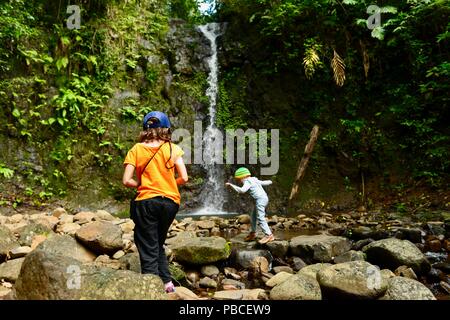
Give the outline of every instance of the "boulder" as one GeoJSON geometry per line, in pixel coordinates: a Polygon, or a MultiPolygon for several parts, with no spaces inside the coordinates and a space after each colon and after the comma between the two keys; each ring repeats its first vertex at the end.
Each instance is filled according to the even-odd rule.
{"type": "Polygon", "coordinates": [[[118,259],[121,264],[121,269],[128,270],[130,270],[137,273],[141,273],[141,268],[139,254],[137,253],[129,253],[118,259]]]}
{"type": "Polygon", "coordinates": [[[16,259],[10,260],[1,264],[0,265],[0,280],[3,280],[11,282],[15,282],[19,276],[22,264],[25,258],[18,258],[20,259],[16,259]]]}
{"type": "Polygon", "coordinates": [[[265,257],[270,266],[273,259],[272,255],[271,255],[270,251],[266,250],[257,250],[239,249],[236,253],[233,260],[235,260],[234,263],[239,267],[245,269],[252,268],[254,260],[259,257],[265,257]]]}
{"type": "Polygon", "coordinates": [[[298,257],[292,257],[292,267],[294,271],[298,271],[302,269],[304,267],[308,265],[300,258],[298,257]]]}
{"type": "Polygon", "coordinates": [[[58,233],[62,233],[72,235],[73,235],[82,227],[77,223],[73,223],[67,222],[69,223],[60,224],[57,226],[55,231],[58,233]]]}
{"type": "Polygon", "coordinates": [[[95,219],[97,220],[112,221],[116,220],[116,217],[115,217],[111,214],[108,212],[104,210],[97,210],[95,213],[95,219]]]}
{"type": "Polygon", "coordinates": [[[96,221],[80,228],[75,234],[77,239],[87,247],[98,254],[113,254],[117,251],[123,248],[122,235],[122,231],[119,226],[113,224],[109,222],[96,221]]]}
{"type": "Polygon", "coordinates": [[[238,223],[241,224],[249,224],[251,222],[251,218],[250,215],[246,214],[242,214],[244,215],[239,215],[237,218],[238,223]]]}
{"type": "Polygon", "coordinates": [[[279,258],[284,258],[286,255],[288,251],[289,247],[289,242],[284,240],[276,240],[265,244],[265,247],[271,252],[272,256],[279,258]]]}
{"type": "Polygon", "coordinates": [[[51,253],[38,249],[28,255],[23,263],[21,271],[15,286],[16,297],[21,300],[146,300],[163,300],[167,299],[162,282],[158,276],[152,275],[143,275],[124,270],[116,270],[108,268],[97,268],[89,266],[84,266],[78,261],[69,257],[51,253]]]}
{"type": "Polygon", "coordinates": [[[127,234],[133,232],[135,227],[135,223],[131,220],[128,220],[124,223],[122,223],[119,225],[122,231],[127,234]]]}
{"type": "Polygon", "coordinates": [[[57,254],[72,258],[84,263],[91,262],[95,261],[96,255],[84,247],[80,244],[72,237],[68,235],[55,235],[50,236],[36,247],[51,254],[57,254]]]}
{"type": "Polygon", "coordinates": [[[351,246],[350,242],[347,238],[336,236],[322,235],[304,235],[292,238],[290,244],[291,253],[302,258],[310,261],[327,262],[331,262],[333,258],[350,250],[351,246]]]}
{"type": "Polygon", "coordinates": [[[200,279],[199,283],[200,287],[209,288],[217,288],[217,282],[214,280],[208,277],[203,277],[205,278],[200,279]]]}
{"type": "Polygon", "coordinates": [[[221,283],[221,284],[223,287],[228,286],[232,286],[238,289],[245,289],[245,284],[242,282],[236,280],[230,279],[223,279],[221,283]]]}
{"type": "Polygon", "coordinates": [[[389,238],[373,242],[363,248],[363,252],[365,252],[367,256],[367,261],[375,264],[383,268],[387,268],[393,270],[402,265],[410,266],[417,274],[427,274],[432,266],[430,264],[424,255],[414,244],[407,240],[402,240],[395,238],[389,238]]]}
{"type": "Polygon", "coordinates": [[[303,267],[299,272],[298,270],[298,274],[301,274],[309,276],[315,279],[317,278],[317,274],[318,272],[331,266],[332,266],[332,264],[326,263],[316,263],[318,264],[314,264],[303,267]]]}
{"type": "Polygon", "coordinates": [[[80,224],[84,224],[89,222],[95,219],[96,218],[96,214],[92,212],[87,211],[83,211],[74,215],[74,219],[73,217],[74,222],[76,222],[80,224]]]}
{"type": "Polygon", "coordinates": [[[265,284],[269,287],[274,287],[290,278],[290,277],[294,275],[291,274],[286,272],[281,272],[279,273],[278,273],[267,281],[265,284]]]}
{"type": "Polygon", "coordinates": [[[26,255],[32,251],[31,247],[27,246],[21,246],[10,250],[9,254],[9,258],[14,259],[26,256],[26,255]]]}
{"type": "Polygon", "coordinates": [[[215,226],[215,222],[211,220],[204,220],[202,221],[197,221],[196,223],[198,228],[203,229],[211,229],[215,226]]]}
{"type": "Polygon", "coordinates": [[[180,286],[175,288],[175,293],[181,301],[182,300],[199,300],[198,296],[193,292],[187,288],[180,286]]]}
{"type": "Polygon", "coordinates": [[[11,250],[17,247],[20,247],[20,244],[16,239],[14,235],[9,229],[2,226],[0,226],[0,262],[2,262],[6,259],[9,252],[11,250]]]}
{"type": "Polygon", "coordinates": [[[342,263],[331,266],[318,272],[317,278],[325,296],[336,298],[376,299],[386,291],[387,287],[386,281],[382,278],[378,268],[365,261],[352,261],[350,262],[342,263]]]}
{"type": "Polygon", "coordinates": [[[294,270],[291,267],[287,266],[277,266],[273,268],[273,272],[275,272],[277,274],[281,272],[286,272],[292,274],[294,274],[294,270]]]}
{"type": "Polygon", "coordinates": [[[421,243],[422,239],[422,230],[417,228],[398,228],[395,237],[401,239],[405,239],[410,241],[414,243],[421,243]]]}
{"type": "Polygon", "coordinates": [[[296,275],[292,275],[287,280],[282,282],[274,287],[270,292],[270,300],[321,300],[322,298],[321,290],[319,284],[316,280],[311,277],[301,274],[297,274],[296,275]]]}
{"type": "Polygon", "coordinates": [[[231,250],[230,246],[224,238],[218,237],[198,237],[194,238],[180,238],[178,243],[172,245],[171,248],[173,251],[175,261],[188,264],[197,265],[201,265],[208,264],[227,259],[230,256],[231,250]]]}
{"type": "Polygon", "coordinates": [[[50,228],[46,225],[38,223],[33,222],[28,224],[24,227],[20,229],[18,233],[19,235],[19,241],[22,246],[31,246],[32,243],[35,236],[40,235],[47,236],[54,233],[53,232],[51,228],[50,228]]]}
{"type": "Polygon", "coordinates": [[[209,277],[215,276],[219,275],[220,271],[216,266],[212,265],[206,265],[201,268],[201,273],[206,276],[209,277]]]}
{"type": "Polygon", "coordinates": [[[67,212],[64,208],[60,207],[55,209],[54,209],[51,214],[51,215],[55,217],[59,218],[63,215],[68,213],[67,212]]]}
{"type": "Polygon", "coordinates": [[[364,261],[365,259],[365,255],[364,253],[360,251],[351,250],[347,252],[334,258],[334,263],[342,263],[352,261],[364,261]]]}
{"type": "Polygon", "coordinates": [[[437,300],[433,294],[426,286],[419,282],[415,280],[399,276],[395,276],[388,280],[388,287],[384,295],[379,300],[437,300]]]}

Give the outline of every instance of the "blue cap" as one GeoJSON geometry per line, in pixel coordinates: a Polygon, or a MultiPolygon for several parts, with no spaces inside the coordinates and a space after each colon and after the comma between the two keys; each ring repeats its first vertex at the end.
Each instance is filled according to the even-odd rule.
{"type": "Polygon", "coordinates": [[[145,116],[143,122],[143,129],[145,130],[151,128],[169,128],[171,127],[170,122],[168,117],[165,113],[158,111],[152,111],[145,116]]]}

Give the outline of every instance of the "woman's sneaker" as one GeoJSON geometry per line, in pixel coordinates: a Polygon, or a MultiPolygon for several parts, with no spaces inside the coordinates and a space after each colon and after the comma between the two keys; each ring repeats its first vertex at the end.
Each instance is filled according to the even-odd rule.
{"type": "Polygon", "coordinates": [[[245,237],[244,241],[252,241],[256,239],[256,234],[255,232],[251,232],[245,237]]]}
{"type": "Polygon", "coordinates": [[[262,238],[262,239],[258,241],[260,245],[261,244],[265,244],[269,242],[274,241],[274,239],[275,239],[273,234],[269,235],[267,235],[262,238]]]}
{"type": "Polygon", "coordinates": [[[171,281],[165,284],[165,291],[166,293],[170,293],[175,292],[175,287],[174,285],[171,281]]]}

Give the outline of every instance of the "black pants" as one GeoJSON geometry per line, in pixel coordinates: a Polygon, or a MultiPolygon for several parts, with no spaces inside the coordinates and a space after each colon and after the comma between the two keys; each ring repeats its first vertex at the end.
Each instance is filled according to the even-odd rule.
{"type": "Polygon", "coordinates": [[[135,224],[134,235],[134,240],[140,256],[141,270],[142,274],[154,274],[160,276],[164,283],[171,281],[171,276],[169,271],[167,258],[165,254],[164,245],[167,235],[168,230],[180,206],[170,199],[162,197],[157,197],[140,201],[136,201],[135,211],[130,213],[131,217],[135,224]]]}

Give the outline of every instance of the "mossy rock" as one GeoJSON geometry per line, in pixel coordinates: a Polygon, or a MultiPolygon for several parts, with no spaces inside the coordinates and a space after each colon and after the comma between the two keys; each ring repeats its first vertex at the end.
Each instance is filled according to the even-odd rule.
{"type": "Polygon", "coordinates": [[[230,256],[231,252],[230,244],[223,238],[219,237],[200,237],[196,238],[192,238],[180,239],[179,243],[172,247],[175,259],[178,262],[193,265],[202,265],[214,263],[226,259],[230,256]]]}

